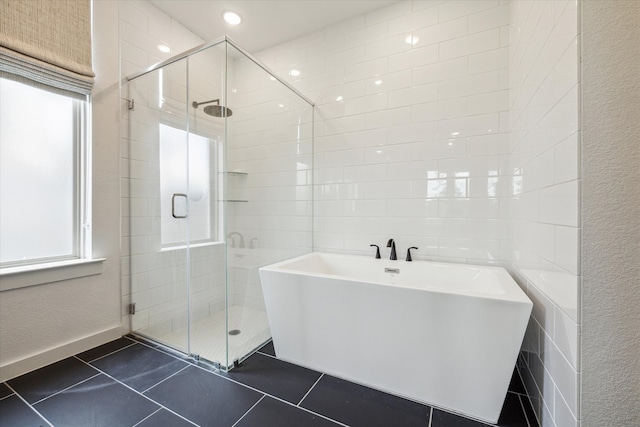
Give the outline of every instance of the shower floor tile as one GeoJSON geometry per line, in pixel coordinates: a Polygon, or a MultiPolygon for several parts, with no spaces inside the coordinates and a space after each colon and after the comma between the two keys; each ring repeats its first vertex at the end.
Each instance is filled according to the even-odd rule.
{"type": "MultiPolygon", "coordinates": [[[[247,307],[234,305],[229,308],[229,330],[237,329],[242,332],[237,335],[227,335],[225,312],[221,311],[212,315],[196,321],[192,324],[191,333],[192,353],[213,362],[220,362],[224,365],[227,360],[227,349],[226,344],[228,339],[228,346],[229,364],[235,359],[242,358],[253,351],[271,337],[267,315],[265,311],[252,309],[247,307]]],[[[185,327],[161,336],[155,337],[159,341],[175,348],[183,349],[187,340],[187,328],[185,327]]],[[[139,332],[144,334],[143,329],[139,332]]]]}
{"type": "MultiPolygon", "coordinates": [[[[381,392],[277,359],[271,343],[266,345],[228,373],[186,362],[182,354],[174,354],[164,347],[128,338],[122,338],[35,371],[0,384],[0,427],[16,426],[149,427],[209,426],[220,427],[332,427],[384,426],[405,427],[487,427],[483,423],[381,392]]],[[[497,427],[537,427],[528,399],[523,393],[519,376],[515,373],[497,427]]]]}

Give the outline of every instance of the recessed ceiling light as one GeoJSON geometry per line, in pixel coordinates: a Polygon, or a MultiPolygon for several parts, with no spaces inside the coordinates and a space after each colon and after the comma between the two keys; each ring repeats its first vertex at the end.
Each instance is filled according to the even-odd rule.
{"type": "Polygon", "coordinates": [[[294,77],[296,77],[300,76],[301,72],[299,70],[295,69],[291,69],[290,71],[290,75],[294,77]]]}
{"type": "Polygon", "coordinates": [[[409,35],[404,39],[405,43],[412,45],[414,45],[418,43],[419,39],[419,37],[413,35],[409,35]]]}
{"type": "Polygon", "coordinates": [[[374,81],[375,86],[376,85],[378,85],[382,84],[382,80],[378,80],[374,81]]]}
{"type": "Polygon", "coordinates": [[[159,50],[164,53],[169,53],[171,50],[169,46],[162,44],[160,44],[157,46],[158,50],[159,50]]]}
{"type": "Polygon", "coordinates": [[[242,19],[238,14],[234,12],[228,11],[223,14],[223,17],[225,21],[231,25],[237,25],[241,23],[242,19]]]}
{"type": "Polygon", "coordinates": [[[337,103],[338,102],[343,100],[343,97],[342,96],[338,96],[336,99],[337,103]]]}
{"type": "Polygon", "coordinates": [[[456,136],[460,135],[460,132],[453,132],[452,131],[451,136],[456,136]]]}

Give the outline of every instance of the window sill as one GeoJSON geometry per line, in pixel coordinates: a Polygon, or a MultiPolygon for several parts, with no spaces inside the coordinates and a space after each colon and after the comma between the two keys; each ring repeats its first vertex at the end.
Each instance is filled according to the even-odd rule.
{"type": "Polygon", "coordinates": [[[0,292],[32,286],[55,282],[93,275],[102,274],[104,258],[98,259],[79,259],[24,266],[6,268],[0,269],[0,292]]]}
{"type": "Polygon", "coordinates": [[[184,250],[188,248],[192,249],[197,248],[204,247],[221,245],[225,243],[224,242],[220,242],[216,241],[217,242],[208,242],[198,243],[192,244],[188,246],[186,245],[172,246],[162,247],[159,252],[164,252],[180,250],[184,250]]]}

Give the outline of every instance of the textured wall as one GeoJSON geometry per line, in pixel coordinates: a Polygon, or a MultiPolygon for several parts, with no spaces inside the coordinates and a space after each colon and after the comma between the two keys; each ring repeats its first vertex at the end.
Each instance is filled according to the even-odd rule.
{"type": "Polygon", "coordinates": [[[581,1],[582,31],[582,112],[583,134],[582,160],[583,176],[582,199],[582,409],[583,426],[640,426],[640,181],[638,173],[640,162],[640,51],[640,1],[581,1]]]}

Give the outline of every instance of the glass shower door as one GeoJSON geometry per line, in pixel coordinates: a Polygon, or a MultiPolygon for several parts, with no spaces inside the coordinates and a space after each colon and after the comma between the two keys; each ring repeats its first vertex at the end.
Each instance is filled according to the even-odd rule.
{"type": "Polygon", "coordinates": [[[145,336],[185,353],[190,354],[189,316],[190,256],[189,150],[190,144],[187,123],[186,89],[187,73],[187,61],[179,61],[129,82],[129,97],[132,101],[128,115],[129,123],[129,260],[131,295],[131,302],[135,304],[135,313],[132,317],[132,332],[145,336]]]}

